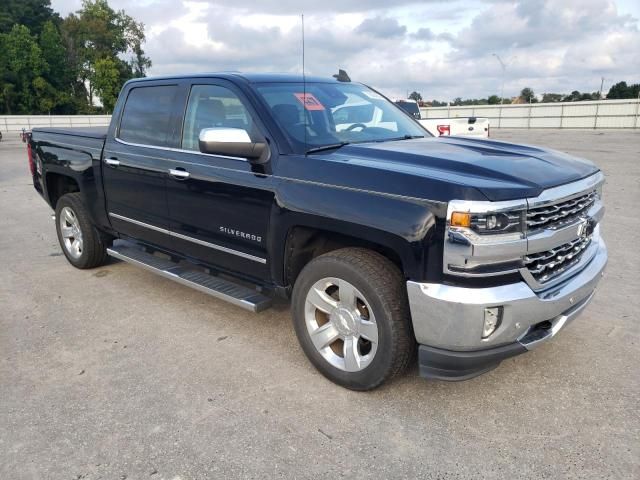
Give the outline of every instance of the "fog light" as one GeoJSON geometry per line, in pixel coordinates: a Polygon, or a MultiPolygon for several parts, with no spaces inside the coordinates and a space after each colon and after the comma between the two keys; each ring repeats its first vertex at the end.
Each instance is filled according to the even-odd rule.
{"type": "Polygon", "coordinates": [[[502,307],[492,307],[490,308],[485,308],[484,313],[484,323],[482,335],[482,339],[486,339],[493,334],[501,322],[502,312],[502,307]]]}

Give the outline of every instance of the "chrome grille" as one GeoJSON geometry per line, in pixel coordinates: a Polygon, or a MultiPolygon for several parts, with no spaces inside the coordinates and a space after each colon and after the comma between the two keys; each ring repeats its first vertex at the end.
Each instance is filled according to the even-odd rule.
{"type": "Polygon", "coordinates": [[[570,242],[547,251],[530,254],[524,257],[525,265],[533,277],[540,283],[544,283],[562,274],[579,262],[583,253],[591,243],[592,237],[590,234],[589,236],[576,239],[570,242]]]}
{"type": "Polygon", "coordinates": [[[528,230],[536,230],[544,228],[556,228],[564,225],[583,215],[597,200],[597,191],[592,191],[588,193],[578,197],[563,201],[554,204],[530,209],[527,213],[527,224],[528,230]]]}

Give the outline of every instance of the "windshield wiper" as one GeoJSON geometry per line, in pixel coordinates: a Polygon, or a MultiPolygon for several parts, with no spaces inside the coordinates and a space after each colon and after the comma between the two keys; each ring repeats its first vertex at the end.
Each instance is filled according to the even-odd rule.
{"type": "Polygon", "coordinates": [[[339,142],[341,143],[332,144],[316,147],[309,149],[304,153],[308,154],[311,153],[324,151],[333,149],[337,149],[350,144],[350,142],[339,142]]]}
{"type": "Polygon", "coordinates": [[[375,140],[376,139],[369,140],[365,140],[357,142],[341,142],[312,148],[307,150],[306,154],[324,151],[333,149],[337,149],[350,144],[355,143],[375,143],[391,141],[406,140],[420,138],[425,138],[425,135],[405,135],[401,137],[383,139],[375,140]]]}
{"type": "Polygon", "coordinates": [[[392,138],[390,138],[382,140],[380,141],[394,141],[405,140],[421,138],[425,138],[425,136],[423,135],[409,135],[407,134],[402,137],[392,138]]]}

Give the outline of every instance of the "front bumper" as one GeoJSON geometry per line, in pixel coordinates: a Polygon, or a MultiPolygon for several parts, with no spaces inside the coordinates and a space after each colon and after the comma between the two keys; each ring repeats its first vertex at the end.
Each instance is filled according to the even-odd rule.
{"type": "Polygon", "coordinates": [[[486,288],[470,288],[428,283],[406,282],[415,336],[420,346],[419,356],[421,376],[451,380],[463,380],[485,372],[497,366],[501,360],[523,353],[548,340],[579,315],[592,298],[607,262],[607,249],[602,239],[598,238],[598,248],[590,262],[578,273],[562,283],[540,292],[534,292],[524,281],[508,285],[486,288]],[[503,306],[502,322],[488,339],[481,339],[485,308],[503,306]]]}

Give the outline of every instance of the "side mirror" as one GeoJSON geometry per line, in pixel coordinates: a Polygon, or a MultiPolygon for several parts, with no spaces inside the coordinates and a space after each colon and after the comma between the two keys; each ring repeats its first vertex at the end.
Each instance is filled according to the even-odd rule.
{"type": "Polygon", "coordinates": [[[215,127],[202,129],[199,135],[199,148],[202,153],[246,158],[253,163],[263,164],[269,160],[269,150],[268,145],[264,142],[253,142],[246,130],[238,128],[215,127]]]}

